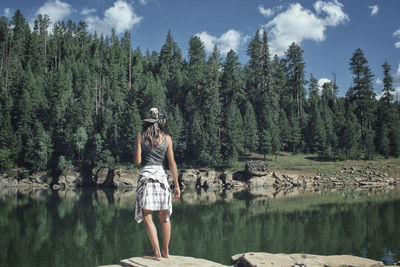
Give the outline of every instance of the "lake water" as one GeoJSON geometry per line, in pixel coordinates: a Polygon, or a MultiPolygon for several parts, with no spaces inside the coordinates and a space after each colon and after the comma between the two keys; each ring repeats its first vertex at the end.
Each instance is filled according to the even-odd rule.
{"type": "MultiPolygon", "coordinates": [[[[400,190],[348,190],[312,192],[282,192],[277,194],[261,190],[255,194],[249,192],[213,191],[185,191],[180,200],[174,202],[172,218],[172,235],[170,247],[171,254],[204,258],[224,264],[230,264],[230,256],[239,253],[254,251],[262,251],[272,253],[302,253],[327,255],[340,254],[350,254],[384,261],[387,265],[400,261],[400,190]]],[[[55,191],[49,190],[29,191],[2,188],[0,194],[0,266],[93,266],[116,263],[125,258],[142,255],[151,252],[151,247],[144,229],[143,223],[139,224],[134,220],[134,205],[135,191],[100,190],[85,188],[55,191]]]]}

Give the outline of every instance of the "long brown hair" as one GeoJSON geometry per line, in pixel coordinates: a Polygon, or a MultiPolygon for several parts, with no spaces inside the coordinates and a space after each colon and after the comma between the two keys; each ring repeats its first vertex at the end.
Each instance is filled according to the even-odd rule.
{"type": "Polygon", "coordinates": [[[142,132],[142,136],[147,144],[149,144],[153,147],[155,147],[160,144],[157,141],[157,140],[160,134],[166,135],[165,134],[166,119],[165,118],[161,118],[156,122],[154,123],[144,122],[142,132]]]}

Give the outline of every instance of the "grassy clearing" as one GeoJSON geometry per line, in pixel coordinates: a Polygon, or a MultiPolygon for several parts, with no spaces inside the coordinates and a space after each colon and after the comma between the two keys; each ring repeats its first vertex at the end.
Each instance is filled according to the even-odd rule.
{"type": "MultiPolygon", "coordinates": [[[[382,156],[378,156],[373,160],[360,160],[328,161],[323,161],[315,154],[298,154],[294,155],[290,153],[280,153],[277,157],[268,155],[265,159],[272,171],[277,171],[287,173],[293,173],[305,175],[315,175],[320,174],[327,176],[336,175],[340,173],[343,168],[370,169],[386,173],[392,177],[400,177],[400,158],[392,158],[386,159],[382,156]]],[[[234,170],[243,170],[246,160],[264,160],[263,156],[258,154],[254,154],[251,156],[247,156],[241,157],[240,161],[235,164],[231,169],[234,170]]]]}

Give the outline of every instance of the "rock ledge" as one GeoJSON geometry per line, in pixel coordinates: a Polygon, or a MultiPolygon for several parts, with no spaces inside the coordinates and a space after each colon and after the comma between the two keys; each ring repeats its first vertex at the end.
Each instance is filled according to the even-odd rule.
{"type": "MultiPolygon", "coordinates": [[[[385,266],[383,262],[355,256],[345,255],[324,256],[309,254],[274,254],[262,252],[249,252],[242,254],[238,254],[231,257],[232,266],[243,267],[259,267],[263,266],[280,267],[323,267],[328,266],[332,267],[351,266],[376,267],[385,266]]],[[[171,256],[168,258],[164,258],[160,261],[156,261],[142,258],[143,257],[134,257],[127,259],[121,260],[120,265],[104,265],[98,267],[142,267],[181,266],[191,266],[218,267],[227,266],[203,259],[181,256],[171,256]]]]}

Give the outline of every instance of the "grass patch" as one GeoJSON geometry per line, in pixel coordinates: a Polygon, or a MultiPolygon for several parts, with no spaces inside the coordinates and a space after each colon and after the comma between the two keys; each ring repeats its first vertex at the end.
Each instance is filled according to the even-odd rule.
{"type": "MultiPolygon", "coordinates": [[[[281,152],[276,157],[272,155],[268,155],[265,160],[272,171],[289,172],[293,172],[298,174],[311,175],[317,175],[330,176],[340,174],[340,171],[345,168],[366,169],[370,169],[386,173],[392,177],[400,177],[400,158],[392,158],[386,159],[378,154],[374,160],[347,160],[325,161],[320,159],[317,154],[301,154],[301,153],[293,155],[292,153],[281,152]]],[[[243,170],[246,161],[251,160],[264,160],[263,155],[253,153],[251,156],[242,156],[239,161],[232,166],[229,170],[243,170]]]]}

